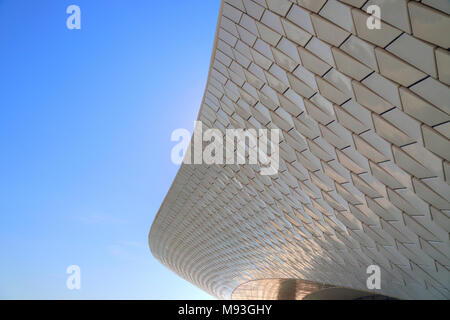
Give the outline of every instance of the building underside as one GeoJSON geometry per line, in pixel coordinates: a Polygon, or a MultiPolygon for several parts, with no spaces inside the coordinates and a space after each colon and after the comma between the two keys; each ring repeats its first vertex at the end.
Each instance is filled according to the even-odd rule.
{"type": "Polygon", "coordinates": [[[274,175],[261,175],[259,164],[228,165],[182,164],[152,226],[149,236],[149,244],[152,254],[169,269],[216,297],[223,299],[288,299],[349,297],[354,299],[379,295],[402,299],[450,299],[450,293],[450,185],[450,108],[449,1],[429,0],[416,1],[400,0],[224,0],[221,7],[207,85],[198,118],[206,128],[229,129],[281,129],[279,172],[274,175]],[[381,289],[369,290],[366,285],[369,265],[380,266],[381,289]],[[380,7],[381,29],[369,29],[367,8],[372,4],[380,7]],[[368,295],[352,293],[369,291],[368,295]]]}
{"type": "Polygon", "coordinates": [[[365,291],[339,287],[335,287],[331,285],[326,285],[318,283],[296,279],[263,279],[246,282],[237,287],[232,294],[232,300],[392,300],[393,298],[389,297],[365,290],[365,291]]]}

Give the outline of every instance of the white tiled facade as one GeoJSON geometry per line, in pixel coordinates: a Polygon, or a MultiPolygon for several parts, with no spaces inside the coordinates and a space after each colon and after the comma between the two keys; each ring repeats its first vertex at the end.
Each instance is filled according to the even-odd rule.
{"type": "Polygon", "coordinates": [[[381,271],[381,288],[377,293],[404,299],[450,299],[450,185],[450,54],[450,1],[444,0],[223,0],[207,86],[199,117],[205,126],[222,130],[229,128],[280,128],[280,173],[270,176],[260,175],[258,165],[197,165],[183,164],[153,224],[149,237],[150,250],[159,261],[178,274],[218,298],[230,299],[235,288],[248,281],[275,278],[298,279],[366,291],[366,267],[379,264],[381,271]],[[377,4],[381,10],[381,29],[368,30],[366,7],[377,4]]]}

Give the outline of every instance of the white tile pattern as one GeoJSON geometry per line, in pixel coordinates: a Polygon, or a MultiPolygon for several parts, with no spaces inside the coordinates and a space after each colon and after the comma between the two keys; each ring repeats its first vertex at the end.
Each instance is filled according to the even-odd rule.
{"type": "Polygon", "coordinates": [[[448,8],[444,1],[424,1],[340,0],[223,0],[207,87],[198,119],[211,128],[280,128],[282,132],[280,147],[280,172],[272,176],[260,176],[258,165],[182,165],[151,228],[149,242],[152,253],[159,261],[184,278],[219,298],[230,298],[234,289],[247,281],[271,278],[292,278],[366,290],[367,265],[380,265],[382,274],[381,294],[408,299],[450,299],[450,164],[450,118],[448,8]],[[382,17],[382,30],[368,30],[365,25],[367,15],[362,5],[377,4],[390,11],[382,17]]]}

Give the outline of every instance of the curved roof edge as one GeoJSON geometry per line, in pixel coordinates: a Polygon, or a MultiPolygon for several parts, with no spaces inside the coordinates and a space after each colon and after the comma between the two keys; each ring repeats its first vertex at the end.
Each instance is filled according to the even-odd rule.
{"type": "MultiPolygon", "coordinates": [[[[206,88],[208,85],[210,79],[212,68],[213,63],[215,59],[217,42],[218,40],[218,36],[222,19],[222,15],[224,3],[224,0],[220,0],[220,5],[216,27],[214,39],[208,72],[207,80],[206,80],[204,93],[202,99],[197,117],[197,119],[200,117],[204,104],[206,93],[206,88]]],[[[173,189],[178,176],[179,176],[179,169],[174,179],[161,204],[160,208],[156,214],[150,229],[148,236],[148,243],[150,251],[155,258],[159,261],[162,262],[159,256],[158,256],[153,252],[152,247],[151,239],[152,231],[155,225],[161,211],[165,204],[168,197],[170,193],[173,189]]],[[[165,266],[170,269],[166,264],[162,263],[165,266]]],[[[192,136],[191,139],[192,142],[192,136]]]]}

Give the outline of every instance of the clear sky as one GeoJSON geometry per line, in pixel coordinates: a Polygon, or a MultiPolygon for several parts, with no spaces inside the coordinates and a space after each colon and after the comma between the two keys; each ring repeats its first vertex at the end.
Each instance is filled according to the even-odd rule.
{"type": "Polygon", "coordinates": [[[191,130],[199,109],[206,82],[220,2],[216,0],[167,1],[145,0],[0,0],[0,274],[0,298],[53,299],[200,299],[211,297],[165,268],[151,255],[147,242],[148,230],[179,168],[170,161],[170,152],[175,143],[170,141],[171,132],[179,127],[191,130]],[[66,26],[66,7],[76,3],[81,9],[81,30],[69,30],[66,26]],[[79,265],[81,269],[81,290],[67,290],[66,285],[68,265],[79,265]]]}

